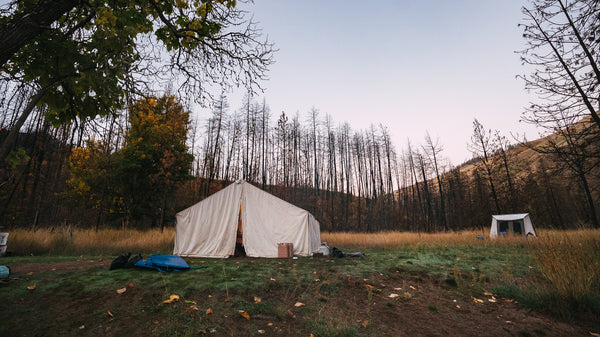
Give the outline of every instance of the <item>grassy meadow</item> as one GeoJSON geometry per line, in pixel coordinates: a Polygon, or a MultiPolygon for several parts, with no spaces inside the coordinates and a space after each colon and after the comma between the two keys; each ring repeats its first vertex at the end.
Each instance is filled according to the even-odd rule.
{"type": "MultiPolygon", "coordinates": [[[[427,234],[394,232],[376,233],[321,233],[321,240],[346,252],[363,251],[365,258],[318,258],[278,259],[239,258],[225,259],[187,259],[192,267],[203,268],[189,272],[165,274],[132,270],[108,271],[108,267],[85,270],[18,275],[18,280],[0,284],[0,312],[10,313],[8,319],[0,324],[0,335],[19,327],[20,335],[40,334],[27,311],[49,310],[50,303],[40,302],[40,296],[50,302],[72,297],[77,304],[65,306],[60,310],[81,312],[82,306],[88,310],[73,322],[44,324],[64,324],[70,332],[60,335],[167,335],[188,336],[214,332],[218,335],[260,335],[270,331],[298,331],[298,335],[331,336],[394,335],[398,330],[377,321],[388,311],[422,302],[427,314],[445,317],[448,306],[467,307],[488,295],[516,302],[521,306],[564,322],[585,321],[600,330],[600,304],[600,230],[546,231],[540,230],[539,237],[526,240],[518,237],[479,240],[480,231],[427,234]],[[147,324],[137,330],[116,333],[115,329],[126,329],[125,317],[147,324]],[[125,296],[130,296],[125,307],[116,301],[125,297],[115,295],[115,288],[127,289],[125,296]],[[173,305],[161,304],[173,293],[182,299],[173,305]],[[253,318],[247,321],[239,311],[247,312],[253,318]],[[447,304],[446,296],[453,296],[455,303],[447,304]],[[339,313],[339,306],[345,307],[349,312],[339,313]],[[399,296],[392,300],[390,291],[399,296]]],[[[52,230],[12,230],[7,244],[13,256],[0,259],[2,265],[22,265],[40,262],[47,263],[96,259],[112,260],[117,254],[125,252],[140,253],[146,258],[151,254],[172,252],[174,233],[172,229],[142,231],[128,230],[84,230],[63,228],[52,230]]],[[[511,332],[520,335],[554,335],[547,328],[522,327],[511,332]]],[[[40,314],[35,320],[54,322],[48,314],[40,314]]]]}

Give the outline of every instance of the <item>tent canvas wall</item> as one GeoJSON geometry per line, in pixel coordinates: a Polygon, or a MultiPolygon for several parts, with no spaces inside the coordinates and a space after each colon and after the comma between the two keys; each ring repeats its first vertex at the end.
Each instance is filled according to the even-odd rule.
{"type": "Polygon", "coordinates": [[[320,229],[319,222],[307,211],[293,205],[266,192],[244,181],[238,181],[217,192],[196,204],[178,213],[175,236],[174,255],[196,257],[214,257],[225,258],[234,254],[238,224],[238,220],[241,216],[241,224],[243,235],[243,243],[247,256],[256,257],[278,257],[278,243],[292,243],[294,255],[303,256],[309,256],[318,251],[320,244],[320,229]]]}
{"type": "Polygon", "coordinates": [[[492,215],[492,222],[490,232],[490,237],[496,237],[502,233],[519,235],[526,236],[536,236],[534,228],[530,218],[529,213],[523,213],[519,214],[514,214],[492,215]]]}

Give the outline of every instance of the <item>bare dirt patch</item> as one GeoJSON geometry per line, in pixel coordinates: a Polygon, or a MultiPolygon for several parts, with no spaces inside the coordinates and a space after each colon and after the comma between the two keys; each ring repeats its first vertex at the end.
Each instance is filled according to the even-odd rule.
{"type": "Polygon", "coordinates": [[[109,266],[112,261],[102,259],[97,260],[80,260],[76,261],[54,262],[28,263],[10,265],[11,271],[11,275],[15,276],[24,275],[31,273],[46,273],[55,271],[59,271],[81,269],[86,269],[101,266],[109,266]]]}

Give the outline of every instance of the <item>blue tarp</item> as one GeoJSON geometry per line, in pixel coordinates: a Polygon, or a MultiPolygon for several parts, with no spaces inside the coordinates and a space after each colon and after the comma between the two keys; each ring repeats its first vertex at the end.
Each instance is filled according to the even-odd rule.
{"type": "Polygon", "coordinates": [[[173,271],[181,271],[190,270],[190,268],[186,261],[180,257],[175,255],[171,255],[153,254],[149,259],[143,260],[138,261],[134,266],[138,267],[154,269],[158,270],[162,272],[173,271]]]}

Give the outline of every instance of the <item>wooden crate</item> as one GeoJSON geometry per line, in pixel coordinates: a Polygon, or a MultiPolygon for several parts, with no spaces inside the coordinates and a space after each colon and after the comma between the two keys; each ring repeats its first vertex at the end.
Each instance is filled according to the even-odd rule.
{"type": "Polygon", "coordinates": [[[293,257],[293,244],[291,243],[278,243],[278,257],[281,258],[293,257]]]}

